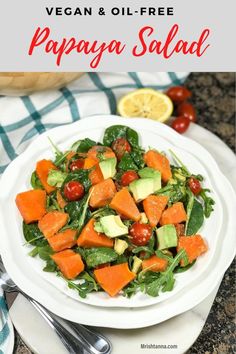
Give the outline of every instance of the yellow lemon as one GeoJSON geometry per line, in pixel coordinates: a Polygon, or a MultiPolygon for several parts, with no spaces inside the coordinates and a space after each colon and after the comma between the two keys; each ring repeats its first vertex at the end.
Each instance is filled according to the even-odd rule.
{"type": "Polygon", "coordinates": [[[119,114],[123,117],[142,117],[151,119],[156,120],[162,122],[166,121],[171,115],[173,111],[173,104],[168,96],[158,91],[152,89],[144,88],[130,93],[121,98],[118,104],[118,110],[119,114]]]}

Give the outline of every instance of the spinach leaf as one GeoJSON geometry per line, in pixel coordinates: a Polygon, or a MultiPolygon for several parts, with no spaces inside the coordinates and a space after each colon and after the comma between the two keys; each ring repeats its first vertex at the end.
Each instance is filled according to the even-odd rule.
{"type": "Polygon", "coordinates": [[[200,202],[198,202],[195,198],[194,200],[192,208],[186,231],[186,235],[195,235],[202,225],[204,220],[204,215],[203,208],[200,202]]]}
{"type": "Polygon", "coordinates": [[[103,139],[103,144],[110,147],[114,140],[121,137],[127,139],[131,146],[134,147],[138,147],[139,145],[139,139],[138,135],[136,131],[126,126],[122,125],[113,125],[115,126],[111,126],[105,130],[104,136],[103,139]]]}
{"type": "Polygon", "coordinates": [[[78,201],[74,201],[68,202],[66,206],[65,207],[65,212],[69,214],[70,220],[71,221],[77,220],[80,216],[82,212],[85,200],[85,198],[82,198],[84,199],[78,201]]]}
{"type": "Polygon", "coordinates": [[[136,166],[137,164],[138,169],[142,169],[145,165],[144,158],[144,150],[140,148],[134,148],[130,153],[132,160],[135,161],[136,166]]]}
{"type": "Polygon", "coordinates": [[[50,255],[54,254],[54,252],[50,246],[48,245],[42,247],[38,247],[38,254],[41,259],[47,261],[51,259],[50,255]]]}
{"type": "Polygon", "coordinates": [[[96,142],[88,138],[84,138],[86,139],[76,141],[72,146],[71,149],[72,151],[85,153],[88,152],[89,149],[97,144],[96,142]]]}
{"type": "Polygon", "coordinates": [[[133,170],[137,170],[139,169],[137,165],[134,161],[130,153],[125,153],[122,158],[118,165],[118,168],[124,170],[122,171],[133,170]]]}
{"type": "Polygon", "coordinates": [[[186,209],[187,213],[187,218],[185,226],[185,233],[186,235],[186,231],[188,227],[188,225],[192,211],[194,202],[194,195],[190,189],[191,188],[187,188],[186,190],[187,198],[187,205],[186,209]]]}
{"type": "Polygon", "coordinates": [[[121,264],[127,262],[127,258],[123,253],[122,255],[118,255],[118,256],[115,262],[113,263],[116,264],[121,264]]]}
{"type": "Polygon", "coordinates": [[[85,249],[85,257],[86,263],[89,268],[93,268],[101,264],[102,264],[114,261],[118,258],[118,254],[114,251],[114,249],[103,247],[101,247],[97,248],[85,249]]]}
{"type": "Polygon", "coordinates": [[[31,178],[30,182],[33,189],[44,189],[44,188],[41,182],[36,173],[36,171],[34,171],[31,176],[31,178]]]}
{"type": "Polygon", "coordinates": [[[83,184],[86,194],[91,186],[91,182],[89,178],[89,173],[92,171],[89,169],[81,169],[74,172],[69,173],[62,184],[61,191],[63,195],[63,192],[65,184],[71,181],[77,181],[83,184]]]}
{"type": "Polygon", "coordinates": [[[75,229],[78,231],[78,235],[80,233],[83,227],[90,216],[90,212],[88,206],[91,193],[90,194],[85,196],[80,202],[72,202],[67,205],[67,211],[71,217],[70,222],[61,230],[69,229],[67,228],[75,229]]]}
{"type": "Polygon", "coordinates": [[[44,236],[40,230],[39,231],[38,225],[37,223],[25,224],[27,223],[23,222],[23,234],[26,241],[28,243],[32,245],[36,246],[42,243],[42,240],[45,240],[44,236]]]}
{"type": "Polygon", "coordinates": [[[74,248],[74,251],[79,254],[80,254],[84,261],[85,259],[85,249],[81,247],[78,247],[74,248]]]}
{"type": "Polygon", "coordinates": [[[126,137],[128,141],[133,148],[135,147],[139,147],[139,139],[138,135],[136,131],[128,127],[127,128],[126,133],[126,137]]]}
{"type": "Polygon", "coordinates": [[[43,271],[48,272],[54,272],[57,270],[57,266],[53,260],[52,260],[50,256],[53,254],[54,254],[54,252],[50,246],[48,245],[45,246],[37,247],[37,251],[39,256],[42,260],[46,261],[46,265],[43,269],[43,271]]]}

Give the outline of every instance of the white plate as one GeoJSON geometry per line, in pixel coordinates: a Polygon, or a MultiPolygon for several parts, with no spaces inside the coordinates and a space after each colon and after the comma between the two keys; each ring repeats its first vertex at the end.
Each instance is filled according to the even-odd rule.
{"type": "MultiPolygon", "coordinates": [[[[219,195],[221,202],[217,200],[218,209],[221,203],[225,205],[219,212],[219,217],[224,211],[229,219],[227,225],[224,226],[230,243],[229,252],[223,263],[219,268],[216,260],[217,251],[206,258],[207,267],[202,264],[203,272],[200,268],[196,275],[192,276],[191,286],[188,286],[187,291],[180,290],[174,297],[177,307],[168,306],[169,300],[163,301],[154,307],[164,311],[158,312],[158,316],[153,317],[153,307],[138,310],[141,316],[138,320],[136,310],[112,308],[112,313],[107,309],[92,308],[77,302],[56,289],[50,284],[36,275],[34,269],[30,268],[26,257],[22,257],[22,247],[19,241],[20,226],[16,223],[18,228],[11,235],[18,235],[13,242],[7,237],[6,230],[2,230],[4,236],[1,240],[2,253],[7,269],[17,284],[34,297],[45,304],[53,311],[59,315],[72,320],[88,324],[121,328],[128,328],[145,326],[159,322],[188,309],[200,302],[213,288],[233,258],[234,252],[232,233],[235,223],[231,212],[235,207],[235,200],[233,192],[227,181],[220,172],[216,164],[207,151],[194,142],[180,136],[164,125],[145,120],[130,120],[100,117],[100,121],[97,117],[65,127],[50,131],[50,137],[57,142],[60,138],[60,130],[62,135],[62,141],[73,134],[72,140],[76,140],[75,131],[77,126],[80,132],[91,124],[94,130],[96,126],[104,127],[113,124],[126,124],[138,130],[142,129],[142,138],[146,131],[154,132],[161,137],[165,137],[166,141],[158,138],[155,147],[164,144],[182,146],[178,153],[185,163],[188,159],[187,154],[181,155],[181,149],[191,150],[192,155],[197,155],[195,162],[199,164],[192,172],[201,172],[200,167],[206,170],[212,180],[212,187],[215,192],[218,184],[222,185],[219,195]],[[204,156],[203,168],[199,162],[198,155],[204,156]],[[148,315],[142,316],[145,311],[148,315]],[[205,289],[201,286],[205,284],[205,289]],[[94,312],[98,313],[95,317],[94,312]]],[[[19,192],[19,185],[23,185],[25,190],[25,177],[33,168],[34,163],[28,158],[33,156],[35,162],[41,154],[45,157],[44,146],[46,142],[45,135],[34,141],[30,148],[11,165],[3,176],[1,186],[1,206],[5,206],[1,213],[8,228],[8,233],[14,223],[14,218],[10,215],[9,204],[14,208],[14,203],[9,203],[9,198],[14,198],[16,187],[19,192]],[[24,176],[12,177],[12,171],[19,171],[24,168],[24,176]],[[4,187],[7,182],[8,188],[4,187]]],[[[222,239],[212,243],[212,251],[215,245],[221,245],[222,239]]],[[[92,137],[91,133],[87,132],[82,135],[92,137]]],[[[217,232],[211,235],[212,239],[217,236],[217,232]]],[[[213,241],[208,238],[209,243],[213,241]]]]}
{"type": "MultiPolygon", "coordinates": [[[[141,349],[140,343],[153,343],[159,345],[170,342],[169,332],[171,335],[171,343],[176,344],[178,348],[175,350],[175,354],[185,353],[195,341],[201,330],[209,313],[212,304],[218,288],[218,287],[201,303],[196,307],[159,325],[133,330],[122,330],[107,328],[102,328],[102,333],[108,337],[112,343],[113,349],[112,353],[117,354],[125,353],[127,350],[127,340],[129,343],[129,352],[139,354],[150,353],[150,349],[141,349]]],[[[33,352],[39,354],[48,354],[48,347],[51,353],[66,354],[66,351],[54,332],[40,316],[30,303],[24,299],[20,294],[9,311],[14,325],[26,344],[30,347],[33,352]],[[25,312],[28,314],[27,321],[22,321],[25,312]],[[40,338],[37,334],[40,333],[40,338]]],[[[232,185],[236,187],[236,158],[232,151],[217,137],[203,128],[193,123],[186,134],[195,140],[202,143],[213,155],[222,170],[232,182],[232,185]],[[214,146],[217,145],[217,150],[214,146]]],[[[173,353],[173,349],[165,349],[166,354],[173,353]]]]}
{"type": "MultiPolygon", "coordinates": [[[[165,300],[175,295],[184,288],[191,286],[191,283],[201,276],[207,269],[213,257],[222,221],[222,216],[221,211],[222,207],[217,192],[217,187],[214,183],[214,179],[209,176],[207,170],[199,160],[194,150],[190,153],[190,148],[189,144],[183,147],[178,135],[168,128],[165,138],[160,134],[163,128],[163,124],[155,125],[156,130],[153,131],[148,125],[146,120],[129,120],[128,124],[134,126],[139,133],[141,138],[141,145],[145,147],[152,146],[159,150],[168,152],[168,149],[173,149],[183,162],[193,173],[201,173],[205,178],[205,184],[213,191],[212,195],[216,202],[214,213],[206,220],[201,231],[205,237],[209,245],[209,251],[203,256],[199,260],[188,272],[176,275],[176,283],[173,291],[169,292],[161,293],[159,297],[150,297],[140,292],[130,299],[126,298],[121,295],[117,297],[111,298],[104,292],[92,293],[88,295],[86,299],[80,298],[76,291],[69,289],[65,281],[61,278],[57,277],[55,273],[47,273],[43,272],[44,262],[39,258],[32,258],[27,255],[29,252],[29,247],[23,246],[24,242],[21,229],[20,231],[21,237],[20,239],[18,229],[21,228],[21,218],[15,206],[16,216],[16,222],[11,224],[11,232],[13,236],[10,242],[18,256],[18,265],[22,267],[23,262],[40,276],[44,278],[63,292],[76,300],[93,305],[107,307],[115,306],[120,307],[140,307],[154,304],[165,300]]],[[[17,193],[30,188],[29,182],[31,173],[35,168],[35,162],[43,158],[53,159],[54,157],[50,144],[48,140],[48,134],[59,147],[63,151],[69,148],[75,140],[82,139],[88,137],[96,141],[101,141],[104,131],[104,127],[115,123],[114,118],[103,120],[97,118],[93,119],[92,129],[88,131],[88,120],[76,124],[68,126],[67,132],[64,127],[58,128],[42,135],[33,142],[26,152],[22,155],[24,175],[20,178],[15,175],[12,179],[14,186],[11,190],[12,205],[8,208],[14,207],[14,199],[17,193]]],[[[18,158],[9,168],[6,172],[6,176],[8,183],[10,178],[17,169],[21,169],[19,160],[18,158]]],[[[214,168],[212,165],[212,159],[208,158],[207,164],[214,168]]],[[[4,207],[5,219],[10,212],[4,207]]],[[[194,149],[198,152],[198,146],[194,149]]]]}

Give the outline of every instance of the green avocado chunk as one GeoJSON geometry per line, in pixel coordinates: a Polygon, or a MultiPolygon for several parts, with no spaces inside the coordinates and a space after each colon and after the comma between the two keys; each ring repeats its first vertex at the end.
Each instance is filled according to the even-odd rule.
{"type": "Polygon", "coordinates": [[[161,173],[153,168],[146,167],[138,171],[139,176],[142,178],[153,178],[154,189],[153,193],[157,191],[162,188],[161,183],[161,173]]]}
{"type": "Polygon", "coordinates": [[[114,238],[112,237],[117,237],[123,235],[128,234],[128,228],[121,220],[120,216],[116,215],[109,215],[101,218],[100,219],[100,223],[102,227],[104,233],[109,237],[114,238]]]}
{"type": "Polygon", "coordinates": [[[154,179],[152,178],[141,178],[130,183],[129,186],[130,191],[131,191],[136,202],[139,202],[143,200],[151,194],[155,193],[154,192],[154,179]]]}
{"type": "Polygon", "coordinates": [[[104,178],[105,179],[109,178],[113,178],[115,176],[116,172],[116,166],[117,160],[114,156],[114,158],[109,158],[100,162],[99,164],[102,174],[104,178]]]}
{"type": "Polygon", "coordinates": [[[156,230],[158,245],[158,249],[161,250],[173,247],[176,247],[178,242],[176,229],[174,225],[172,224],[168,224],[161,227],[156,230]]]}

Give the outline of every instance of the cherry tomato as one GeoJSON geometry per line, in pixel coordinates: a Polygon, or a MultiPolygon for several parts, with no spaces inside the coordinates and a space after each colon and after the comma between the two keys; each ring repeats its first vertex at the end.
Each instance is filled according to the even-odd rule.
{"type": "Polygon", "coordinates": [[[84,188],[82,184],[80,182],[76,181],[71,181],[67,183],[66,183],[64,187],[64,194],[67,200],[71,201],[75,201],[80,199],[83,197],[84,193],[84,188]]]}
{"type": "Polygon", "coordinates": [[[117,157],[118,160],[122,160],[121,159],[126,152],[130,153],[129,152],[131,151],[131,147],[128,141],[124,138],[117,138],[112,144],[112,149],[115,153],[117,157]]]}
{"type": "Polygon", "coordinates": [[[177,107],[177,111],[178,115],[183,116],[189,119],[190,121],[195,122],[196,120],[196,113],[195,109],[191,103],[187,102],[183,102],[177,107]]]}
{"type": "Polygon", "coordinates": [[[142,246],[147,244],[151,237],[152,233],[152,229],[150,225],[146,224],[142,224],[138,222],[135,222],[131,227],[129,231],[129,232],[132,237],[132,243],[138,246],[142,246]]]}
{"type": "Polygon", "coordinates": [[[186,87],[182,86],[175,86],[170,88],[166,91],[166,95],[168,95],[171,100],[176,104],[180,103],[184,101],[192,96],[192,94],[186,87]]]}
{"type": "Polygon", "coordinates": [[[84,166],[84,159],[79,159],[72,161],[70,165],[70,169],[71,171],[75,171],[79,169],[82,169],[84,166]]]}
{"type": "Polygon", "coordinates": [[[188,183],[189,187],[194,195],[198,195],[201,191],[202,188],[200,183],[199,180],[195,179],[197,178],[191,177],[188,181],[188,183]]]}
{"type": "Polygon", "coordinates": [[[132,170],[131,170],[124,172],[124,173],[121,178],[121,182],[122,186],[127,186],[133,181],[139,179],[139,178],[138,174],[134,171],[132,170]]]}
{"type": "Polygon", "coordinates": [[[181,134],[185,132],[188,128],[190,124],[190,120],[188,118],[182,116],[175,118],[172,123],[171,126],[171,127],[179,133],[181,134]]]}

